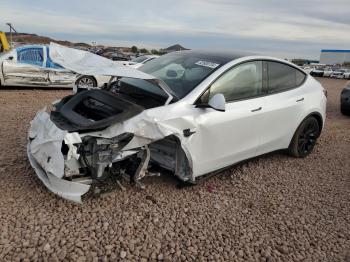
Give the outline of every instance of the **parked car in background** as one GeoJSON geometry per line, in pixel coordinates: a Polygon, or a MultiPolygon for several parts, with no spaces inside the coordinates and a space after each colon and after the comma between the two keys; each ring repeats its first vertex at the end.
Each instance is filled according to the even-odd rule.
{"type": "Polygon", "coordinates": [[[349,115],[350,117],[350,83],[342,90],[341,95],[340,101],[341,105],[341,113],[345,115],[349,115]]]}
{"type": "Polygon", "coordinates": [[[323,67],[315,67],[315,68],[311,70],[310,74],[311,76],[322,77],[324,76],[324,71],[323,67]]]}
{"type": "Polygon", "coordinates": [[[110,55],[109,59],[110,59],[114,61],[128,61],[129,59],[129,58],[121,54],[117,53],[114,53],[110,55]]]}
{"type": "Polygon", "coordinates": [[[139,68],[148,62],[160,56],[156,55],[142,55],[144,56],[140,56],[133,59],[124,65],[126,65],[135,68],[139,68]]]}
{"type": "MultiPolygon", "coordinates": [[[[109,73],[117,79],[114,88],[81,92],[63,99],[55,104],[55,109],[51,112],[40,111],[33,120],[28,135],[28,157],[38,176],[49,190],[69,200],[80,202],[81,196],[89,190],[90,185],[109,177],[125,177],[142,187],[141,178],[166,169],[181,181],[193,184],[202,176],[244,160],[276,150],[286,149],[292,157],[304,158],[311,153],[324,126],[326,115],[326,92],[319,82],[295,65],[284,60],[265,56],[247,56],[242,54],[195,51],[182,51],[167,54],[147,63],[138,70],[127,70],[123,67],[112,69],[98,66],[94,69],[90,66],[89,71],[105,75],[109,73]]],[[[78,63],[74,71],[84,73],[84,65],[78,63]]]]}
{"type": "Polygon", "coordinates": [[[58,64],[52,61],[49,55],[49,46],[43,45],[28,45],[24,46],[18,47],[0,56],[0,85],[11,86],[45,87],[68,88],[72,88],[74,84],[80,87],[98,87],[103,85],[106,81],[106,77],[100,76],[81,75],[64,68],[58,64]]]}
{"type": "Polygon", "coordinates": [[[343,73],[343,78],[346,79],[350,79],[350,70],[348,69],[345,70],[347,71],[343,73]]]}
{"type": "Polygon", "coordinates": [[[323,71],[323,77],[331,77],[331,76],[334,71],[331,67],[328,66],[324,68],[323,71]]]}
{"type": "Polygon", "coordinates": [[[313,71],[311,70],[314,70],[315,67],[305,66],[303,67],[302,67],[305,72],[309,74],[313,71]]]}
{"type": "Polygon", "coordinates": [[[110,59],[114,61],[130,61],[129,56],[126,55],[118,51],[108,51],[108,48],[107,50],[103,50],[98,53],[95,53],[106,58],[110,59]]]}
{"type": "Polygon", "coordinates": [[[346,69],[336,69],[338,70],[334,70],[331,75],[330,77],[335,78],[342,79],[347,78],[346,76],[348,75],[345,75],[346,73],[349,74],[349,71],[346,69]]]}

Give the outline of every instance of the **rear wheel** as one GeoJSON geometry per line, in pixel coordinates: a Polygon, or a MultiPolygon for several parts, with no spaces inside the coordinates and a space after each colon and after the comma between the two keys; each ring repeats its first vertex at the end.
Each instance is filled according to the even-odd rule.
{"type": "Polygon", "coordinates": [[[341,112],[343,115],[347,115],[350,116],[350,108],[347,108],[343,105],[341,105],[341,109],[340,107],[341,112]]]}
{"type": "Polygon", "coordinates": [[[89,88],[96,87],[97,85],[97,83],[94,77],[88,76],[82,76],[78,78],[76,82],[77,87],[82,88],[89,88]]]}
{"type": "Polygon", "coordinates": [[[296,157],[301,158],[305,157],[311,153],[316,143],[316,141],[320,134],[320,127],[318,122],[315,117],[308,117],[308,118],[304,120],[298,128],[294,135],[290,145],[289,148],[289,154],[292,156],[296,157]]]}

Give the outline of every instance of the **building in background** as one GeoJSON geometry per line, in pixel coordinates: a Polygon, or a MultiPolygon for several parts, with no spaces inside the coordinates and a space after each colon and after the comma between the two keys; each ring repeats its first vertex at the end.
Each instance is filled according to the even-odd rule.
{"type": "Polygon", "coordinates": [[[339,64],[350,63],[350,50],[321,50],[320,60],[319,63],[322,64],[332,65],[339,64]]]}

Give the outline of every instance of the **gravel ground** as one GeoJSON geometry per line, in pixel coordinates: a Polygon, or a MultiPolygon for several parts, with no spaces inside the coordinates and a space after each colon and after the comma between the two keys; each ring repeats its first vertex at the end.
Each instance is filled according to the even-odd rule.
{"type": "Polygon", "coordinates": [[[194,187],[177,189],[175,180],[168,176],[145,179],[146,187],[144,191],[128,186],[126,191],[116,190],[107,196],[100,198],[86,197],[84,205],[77,205],[59,198],[47,191],[29,165],[26,154],[26,135],[30,120],[34,117],[36,111],[52,101],[65,95],[68,91],[24,90],[0,90],[0,145],[0,261],[63,261],[106,261],[110,260],[143,261],[165,260],[170,261],[350,261],[350,118],[339,114],[339,94],[347,81],[341,80],[321,79],[322,83],[328,90],[328,117],[325,128],[313,153],[305,159],[293,159],[282,153],[274,153],[254,159],[234,167],[194,187]]]}

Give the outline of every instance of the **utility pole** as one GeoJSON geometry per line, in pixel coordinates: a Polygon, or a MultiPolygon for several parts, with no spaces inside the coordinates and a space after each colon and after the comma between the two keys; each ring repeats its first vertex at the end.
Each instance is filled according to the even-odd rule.
{"type": "Polygon", "coordinates": [[[11,48],[13,48],[12,33],[13,30],[16,34],[17,32],[14,28],[11,23],[6,23],[6,25],[8,25],[10,29],[10,44],[11,48]]]}

